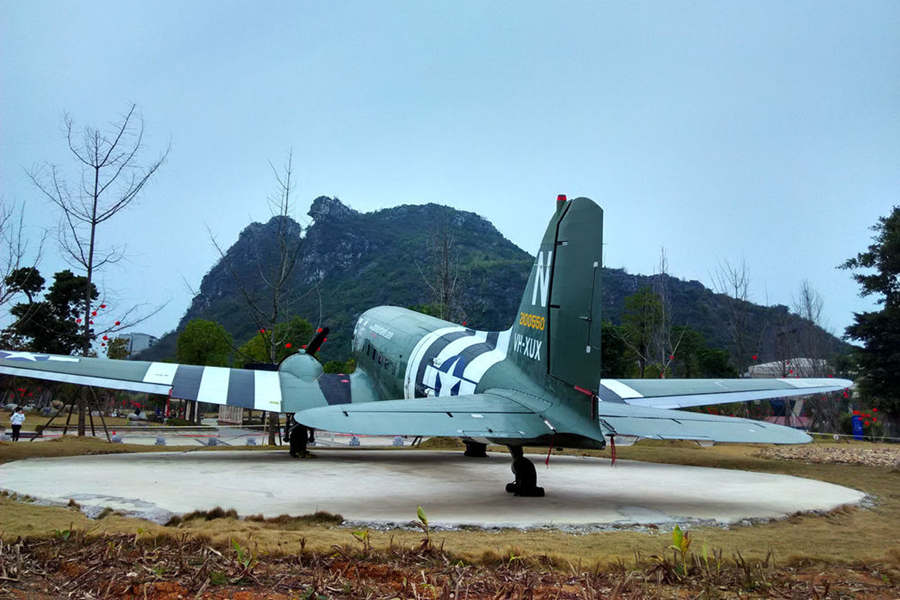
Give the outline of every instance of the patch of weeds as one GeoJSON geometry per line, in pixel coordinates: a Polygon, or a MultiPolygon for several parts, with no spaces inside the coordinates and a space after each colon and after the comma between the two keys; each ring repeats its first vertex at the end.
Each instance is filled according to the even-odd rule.
{"type": "Polygon", "coordinates": [[[683,577],[687,575],[688,571],[688,564],[689,550],[692,540],[690,537],[689,532],[681,530],[676,523],[672,533],[672,539],[673,543],[669,546],[677,555],[680,560],[678,567],[680,570],[679,575],[683,577]]]}
{"type": "Polygon", "coordinates": [[[226,518],[238,519],[239,515],[235,509],[230,509],[226,510],[218,506],[208,511],[198,510],[181,516],[179,521],[175,522],[175,517],[170,518],[167,524],[174,522],[176,524],[185,522],[196,519],[211,520],[226,518]]]}
{"type": "Polygon", "coordinates": [[[211,571],[209,574],[209,578],[210,582],[214,585],[228,585],[229,581],[226,575],[219,571],[211,571]]]}
{"type": "Polygon", "coordinates": [[[255,522],[271,525],[276,525],[283,529],[288,529],[312,526],[316,525],[335,526],[342,524],[345,521],[341,514],[336,514],[325,511],[318,511],[312,514],[298,516],[294,516],[283,514],[276,517],[267,518],[260,514],[247,516],[245,520],[255,522]]]}
{"type": "Polygon", "coordinates": [[[430,534],[430,529],[427,516],[422,506],[417,506],[417,517],[418,521],[414,524],[421,529],[425,535],[420,546],[420,551],[424,551],[430,549],[431,545],[430,534]]]}
{"type": "Polygon", "coordinates": [[[352,534],[356,540],[362,544],[363,548],[363,552],[367,555],[369,554],[371,550],[370,531],[367,529],[363,530],[353,531],[352,534]]]}
{"type": "Polygon", "coordinates": [[[176,527],[182,523],[183,521],[181,517],[177,515],[173,515],[163,526],[170,527],[176,527]]]}

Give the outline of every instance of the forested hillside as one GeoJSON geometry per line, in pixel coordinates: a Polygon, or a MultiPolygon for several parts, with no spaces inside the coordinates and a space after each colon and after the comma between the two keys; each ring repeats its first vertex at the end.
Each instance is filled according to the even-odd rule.
{"type": "MultiPolygon", "coordinates": [[[[305,317],[315,325],[327,325],[333,330],[319,356],[326,360],[347,358],[354,321],[367,308],[378,305],[419,306],[437,303],[434,290],[427,284],[442,274],[457,282],[449,311],[452,319],[480,329],[505,329],[512,322],[534,258],[510,242],[490,223],[476,214],[434,204],[401,206],[369,213],[358,213],[335,198],[318,197],[309,211],[312,223],[305,232],[291,220],[290,235],[303,236],[298,263],[292,273],[290,313],[305,317]]],[[[788,312],[786,306],[764,307],[715,294],[698,282],[629,274],[621,269],[603,269],[604,318],[620,323],[625,297],[645,286],[665,284],[675,325],[687,325],[701,332],[710,346],[733,349],[733,336],[727,325],[737,306],[760,362],[799,352],[799,348],[788,348],[788,339],[813,336],[830,353],[841,352],[847,345],[788,312]]],[[[251,223],[202,280],[199,293],[175,329],[139,358],[160,360],[174,355],[175,336],[191,319],[202,318],[221,322],[239,345],[255,334],[255,326],[246,308],[243,293],[266,294],[259,275],[265,265],[277,259],[277,217],[265,224],[251,223]]]]}

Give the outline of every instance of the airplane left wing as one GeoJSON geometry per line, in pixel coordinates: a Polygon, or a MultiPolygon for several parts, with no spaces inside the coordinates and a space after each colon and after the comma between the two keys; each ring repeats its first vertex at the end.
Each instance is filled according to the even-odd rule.
{"type": "Polygon", "coordinates": [[[735,379],[601,379],[597,397],[604,401],[638,406],[670,409],[816,394],[838,391],[851,386],[853,382],[845,379],[829,378],[792,378],[770,379],[743,378],[735,379]]]}
{"type": "Polygon", "coordinates": [[[295,419],[307,426],[324,430],[370,435],[406,435],[524,439],[533,439],[553,432],[544,419],[527,407],[504,394],[488,392],[461,396],[369,402],[326,406],[298,412],[295,419]]]}
{"type": "Polygon", "coordinates": [[[294,377],[275,371],[262,371],[156,362],[117,360],[56,355],[26,352],[0,351],[0,374],[10,375],[114,389],[167,395],[171,392],[172,397],[215,404],[238,406],[254,410],[281,411],[283,388],[308,387],[311,395],[308,406],[326,403],[316,383],[307,384],[294,377]]]}

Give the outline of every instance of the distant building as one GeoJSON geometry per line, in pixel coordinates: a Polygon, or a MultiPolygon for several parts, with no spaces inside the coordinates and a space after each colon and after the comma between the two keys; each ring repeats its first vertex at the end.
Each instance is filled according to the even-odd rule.
{"type": "Polygon", "coordinates": [[[155,344],[158,340],[158,338],[144,333],[129,333],[117,336],[127,340],[127,349],[129,358],[133,355],[149,348],[155,344]]]}
{"type": "Polygon", "coordinates": [[[778,361],[751,365],[744,376],[754,378],[812,377],[820,377],[825,375],[829,367],[826,360],[801,357],[796,357],[778,361]]]}

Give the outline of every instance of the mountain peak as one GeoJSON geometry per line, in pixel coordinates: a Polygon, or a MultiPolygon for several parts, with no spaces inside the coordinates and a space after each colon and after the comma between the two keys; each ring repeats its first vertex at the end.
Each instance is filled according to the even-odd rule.
{"type": "Polygon", "coordinates": [[[339,219],[358,214],[358,212],[350,208],[341,202],[337,197],[320,196],[314,199],[308,214],[312,218],[317,222],[324,219],[339,219]]]}

